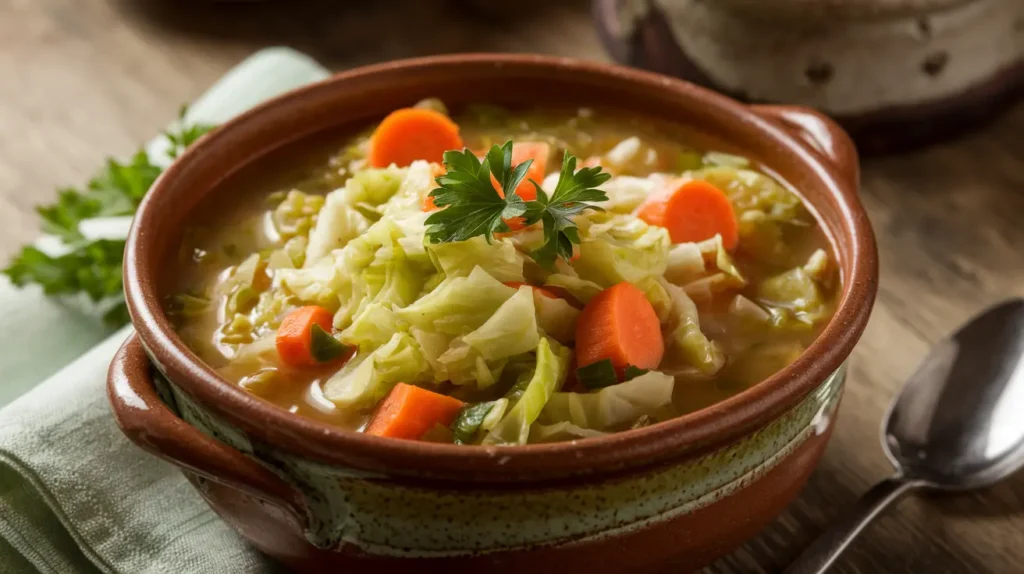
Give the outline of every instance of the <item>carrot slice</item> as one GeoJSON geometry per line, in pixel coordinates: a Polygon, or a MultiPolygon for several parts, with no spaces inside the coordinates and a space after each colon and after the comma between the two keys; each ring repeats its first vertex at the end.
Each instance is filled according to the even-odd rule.
{"type": "Polygon", "coordinates": [[[651,197],[640,206],[636,215],[647,223],[667,228],[673,243],[697,242],[712,238],[717,234],[721,235],[724,247],[728,250],[734,249],[738,242],[738,222],[731,202],[724,192],[710,183],[700,180],[691,180],[683,183],[670,193],[651,197]]]}
{"type": "MultiPolygon", "coordinates": [[[[536,188],[530,183],[531,179],[539,185],[543,180],[546,173],[548,160],[551,153],[551,145],[545,142],[520,142],[513,143],[512,156],[512,166],[514,167],[528,160],[534,160],[523,179],[517,186],[514,192],[525,201],[536,201],[536,188]]],[[[504,198],[504,193],[499,183],[492,174],[491,181],[496,191],[504,198]]],[[[511,228],[512,222],[506,222],[511,228]]]]}
{"type": "Polygon", "coordinates": [[[371,138],[366,162],[372,167],[386,167],[392,164],[402,167],[407,166],[417,159],[440,163],[445,151],[462,148],[463,144],[458,125],[445,115],[433,110],[418,108],[403,108],[393,112],[385,118],[376,129],[371,138]]]}
{"type": "Polygon", "coordinates": [[[664,345],[658,318],[652,306],[641,290],[629,283],[623,282],[604,290],[589,301],[578,318],[576,332],[576,357],[580,368],[606,359],[611,361],[621,379],[627,366],[631,365],[643,369],[653,369],[659,366],[664,353],[664,345]]]}
{"type": "Polygon", "coordinates": [[[364,433],[380,436],[418,440],[436,425],[449,426],[464,405],[460,400],[415,386],[399,382],[379,405],[364,433]]]}
{"type": "Polygon", "coordinates": [[[327,309],[316,305],[302,307],[288,314],[282,321],[277,333],[275,342],[278,353],[282,361],[289,366],[300,367],[316,366],[320,364],[313,355],[312,342],[312,330],[314,323],[328,333],[332,331],[333,314],[327,309]]]}

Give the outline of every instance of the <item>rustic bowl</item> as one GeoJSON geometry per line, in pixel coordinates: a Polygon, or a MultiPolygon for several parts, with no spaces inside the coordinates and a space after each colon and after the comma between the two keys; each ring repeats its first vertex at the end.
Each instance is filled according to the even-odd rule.
{"type": "Polygon", "coordinates": [[[180,466],[208,503],[255,546],[293,569],[310,572],[326,569],[463,572],[637,572],[702,566],[742,543],[775,517],[797,493],[821,455],[831,431],[844,382],[844,364],[865,326],[876,293],[877,261],[872,229],[859,201],[856,152],[845,134],[826,118],[808,109],[747,106],[694,85],[643,71],[551,57],[515,55],[457,55],[394,62],[352,70],[278,98],[226,124],[197,143],[162,175],[139,209],[125,252],[126,296],[136,331],[111,364],[108,392],[118,422],[129,438],[145,449],[180,466]],[[191,210],[229,174],[281,147],[329,128],[366,125],[393,109],[432,95],[449,102],[609,106],[688,125],[713,135],[759,161],[803,194],[826,228],[840,262],[844,285],[836,313],[818,340],[790,367],[726,401],[671,421],[595,439],[517,447],[459,446],[387,439],[350,432],[295,416],[221,379],[181,342],[161,308],[172,258],[191,210]]]}

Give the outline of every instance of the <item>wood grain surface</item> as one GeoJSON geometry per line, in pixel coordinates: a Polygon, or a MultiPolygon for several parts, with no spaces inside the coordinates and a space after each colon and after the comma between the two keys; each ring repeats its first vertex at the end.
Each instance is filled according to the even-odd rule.
{"type": "MultiPolygon", "coordinates": [[[[587,2],[524,0],[499,6],[482,0],[343,2],[182,2],[147,0],[0,0],[0,257],[5,258],[38,234],[33,205],[53,199],[55,187],[82,184],[109,154],[126,155],[164,126],[181,104],[199,95],[230,67],[257,48],[285,44],[303,50],[335,70],[398,57],[461,51],[532,51],[606,60],[590,24],[587,2]]],[[[818,533],[873,483],[892,471],[878,444],[879,424],[890,397],[933,342],[979,309],[1010,296],[1024,296],[1024,105],[1019,105],[996,122],[958,140],[913,153],[867,160],[863,167],[863,197],[878,233],[882,270],[881,290],[871,323],[852,360],[848,386],[834,438],[821,465],[797,502],[759,537],[708,570],[717,573],[778,572],[818,533]]],[[[1010,573],[1024,571],[1024,473],[992,489],[971,495],[911,497],[899,504],[866,531],[834,570],[843,573],[1010,573]]]]}

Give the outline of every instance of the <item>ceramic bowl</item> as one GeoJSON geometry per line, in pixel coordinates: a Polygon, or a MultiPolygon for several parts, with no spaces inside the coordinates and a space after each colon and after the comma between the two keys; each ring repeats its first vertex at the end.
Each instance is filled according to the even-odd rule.
{"type": "Polygon", "coordinates": [[[140,207],[125,252],[126,299],[137,331],[112,362],[108,390],[117,420],[128,437],[145,449],[178,465],[215,510],[258,548],[295,570],[458,572],[634,572],[699,567],[734,548],[774,518],[800,490],[826,445],[844,385],[844,363],[865,326],[876,292],[877,264],[873,233],[858,198],[857,155],[847,136],[828,119],[808,109],[747,106],[697,86],[647,72],[596,63],[527,55],[458,55],[393,62],[349,71],[268,102],[205,136],[163,174],[140,207]],[[350,432],[295,416],[221,379],[181,342],[161,308],[172,257],[191,210],[229,174],[275,150],[328,129],[362,126],[429,95],[451,102],[605,106],[693,126],[746,153],[800,192],[819,217],[835,248],[844,281],[837,312],[817,341],[791,366],[761,383],[712,407],[649,427],[576,442],[508,447],[459,446],[387,439],[350,432]]]}

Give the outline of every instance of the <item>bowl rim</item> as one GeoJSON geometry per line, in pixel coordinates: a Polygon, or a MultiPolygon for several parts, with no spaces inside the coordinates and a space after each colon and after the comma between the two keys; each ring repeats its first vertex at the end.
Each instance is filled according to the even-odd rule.
{"type": "MultiPolygon", "coordinates": [[[[150,357],[176,386],[254,439],[321,462],[416,477],[459,478],[487,481],[529,480],[616,471],[659,463],[683,453],[732,440],[780,415],[814,390],[846,360],[864,329],[877,291],[877,252],[869,220],[857,197],[856,177],[844,177],[838,168],[786,129],[735,100],[681,80],[611,64],[550,56],[511,54],[459,54],[399,60],[352,69],[272,99],[232,119],[195,143],[158,178],[138,209],[126,244],[124,274],[126,298],[132,321],[150,357]],[[257,125],[263,117],[301,106],[305,99],[369,76],[393,76],[445,68],[449,70],[470,64],[599,76],[608,81],[630,83],[646,89],[688,94],[761,131],[787,155],[812,166],[839,205],[842,221],[850,236],[848,272],[835,313],[819,336],[792,364],[750,388],[703,409],[650,426],[583,440],[515,446],[454,445],[390,439],[346,430],[288,412],[219,377],[192,352],[177,335],[164,312],[153,277],[156,255],[150,253],[146,229],[162,215],[153,206],[161,195],[174,192],[174,182],[195,159],[216,149],[240,126],[257,125]]],[[[826,229],[834,242],[840,241],[832,229],[826,229]]],[[[251,163],[252,154],[233,169],[251,163]]]]}

